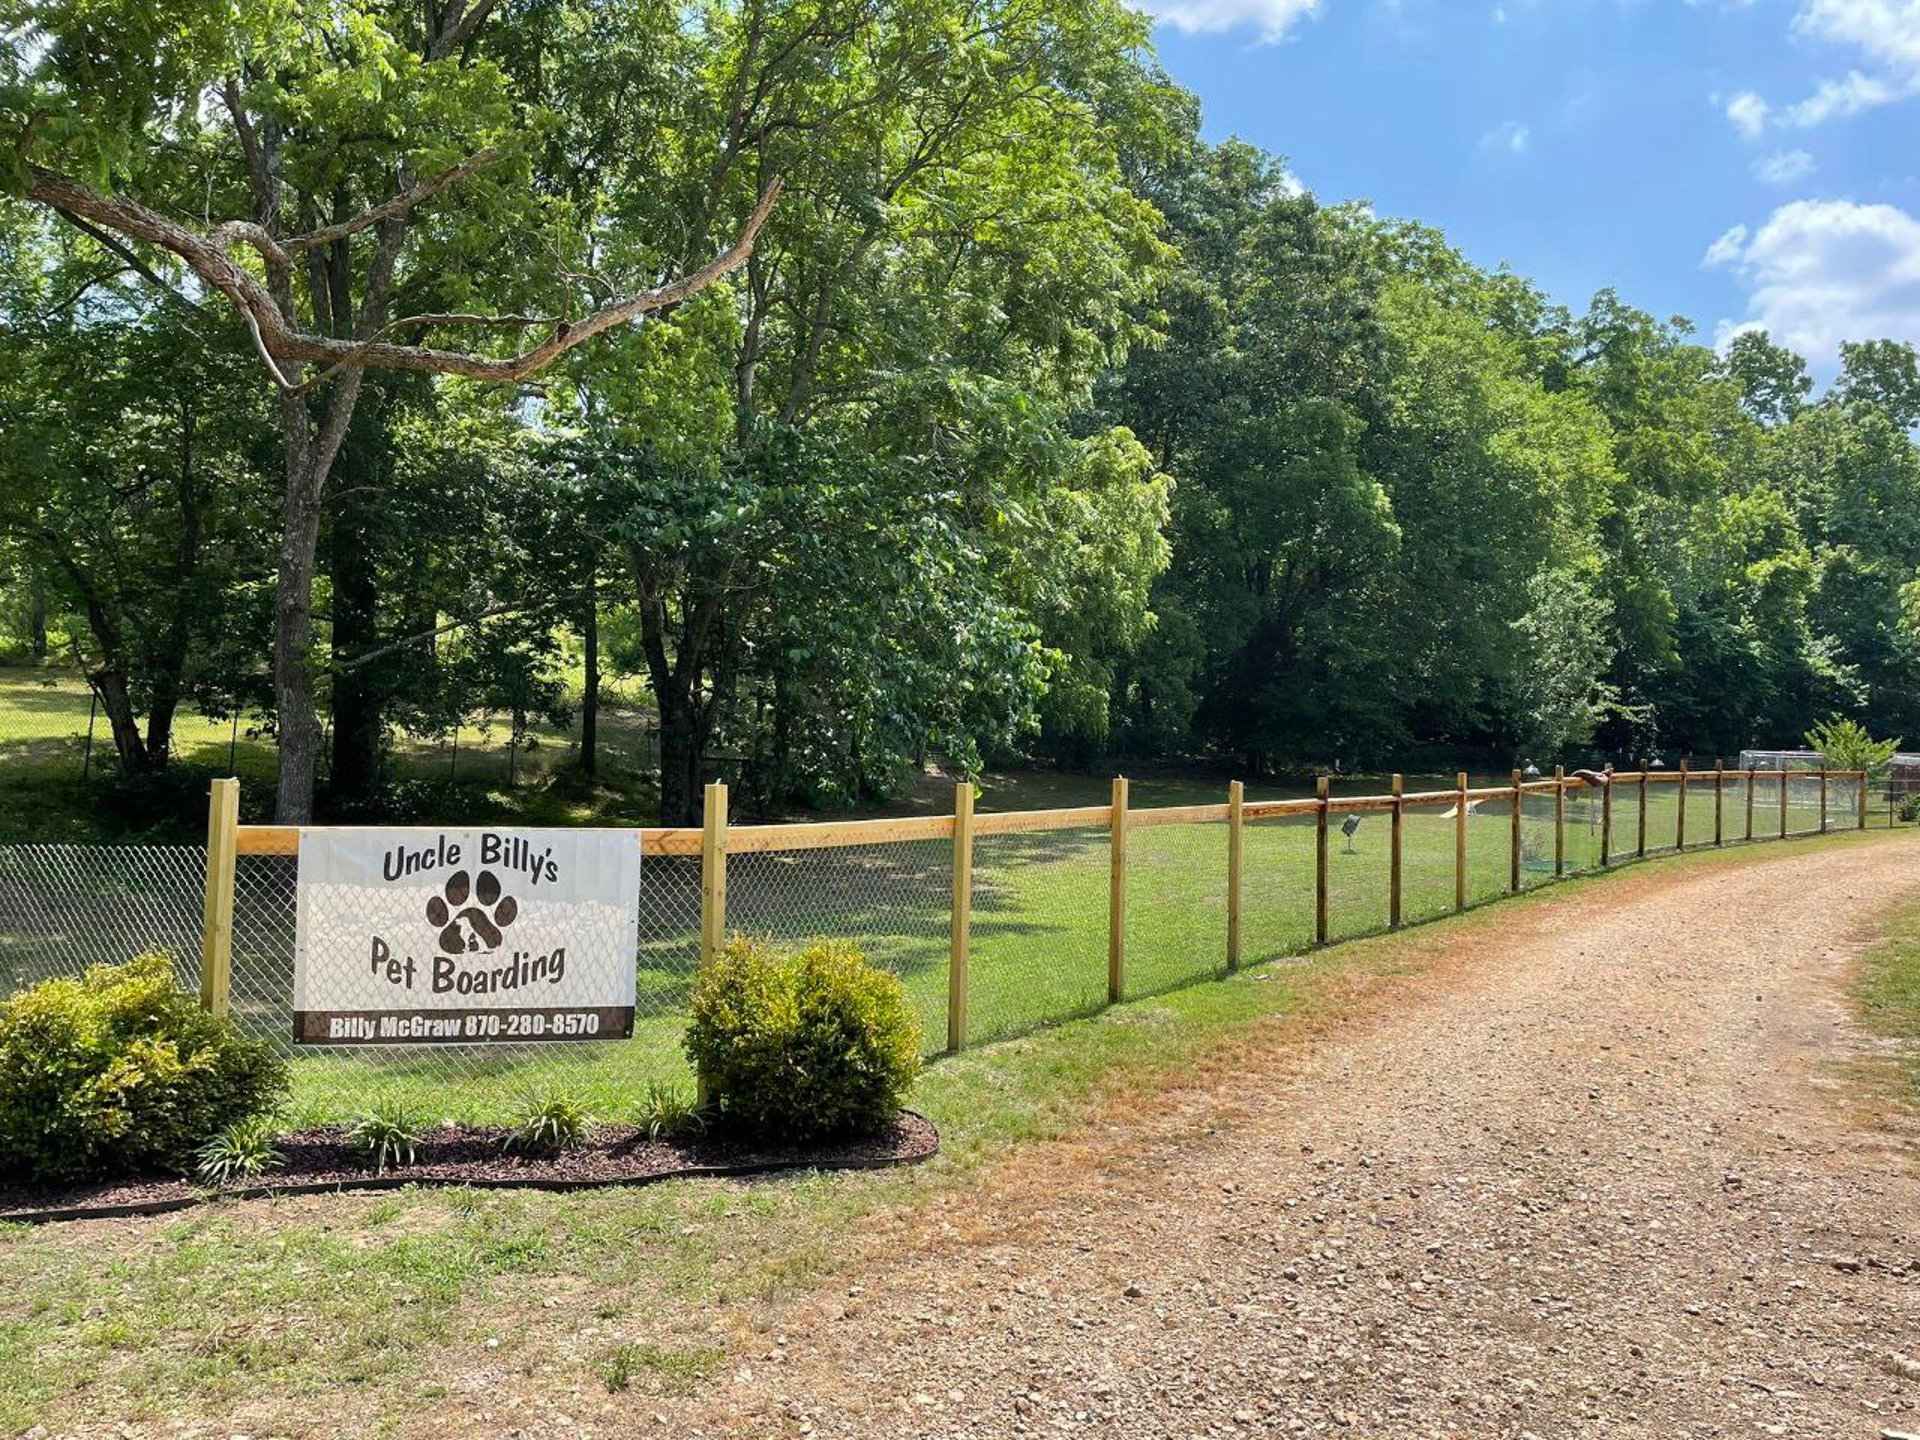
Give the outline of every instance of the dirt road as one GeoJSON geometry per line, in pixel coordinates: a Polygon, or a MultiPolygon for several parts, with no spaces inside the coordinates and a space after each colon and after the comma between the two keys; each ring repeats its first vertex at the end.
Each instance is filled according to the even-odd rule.
{"type": "Polygon", "coordinates": [[[1443,930],[1424,940],[1427,971],[1309,1042],[1263,1043],[1080,1144],[1046,1146],[927,1219],[901,1255],[876,1259],[863,1279],[772,1314],[763,1340],[733,1355],[734,1370],[682,1411],[644,1418],[677,1434],[1234,1436],[1248,1434],[1420,1437],[1729,1436],[1869,1437],[1920,1431],[1920,1174],[1910,1142],[1869,1121],[1841,1072],[1862,1050],[1839,987],[1863,912],[1920,887],[1920,845],[1793,849],[1745,866],[1649,868],[1476,930],[1470,954],[1443,930]]]}

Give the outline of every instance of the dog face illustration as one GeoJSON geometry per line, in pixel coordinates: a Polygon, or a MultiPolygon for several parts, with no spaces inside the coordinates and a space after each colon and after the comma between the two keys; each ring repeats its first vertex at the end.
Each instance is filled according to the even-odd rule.
{"type": "Polygon", "coordinates": [[[500,880],[492,871],[482,870],[473,878],[463,868],[449,876],[442,894],[431,897],[425,910],[428,921],[439,929],[438,944],[442,952],[450,954],[478,953],[496,950],[503,942],[503,932],[517,918],[517,903],[512,896],[502,896],[500,880]]]}

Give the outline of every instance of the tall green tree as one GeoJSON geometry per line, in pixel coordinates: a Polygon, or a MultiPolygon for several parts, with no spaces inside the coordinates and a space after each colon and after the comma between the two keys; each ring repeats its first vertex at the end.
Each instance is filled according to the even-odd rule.
{"type": "MultiPolygon", "coordinates": [[[[13,39],[0,62],[0,184],[62,216],[164,287],[193,282],[232,305],[276,389],[284,484],[272,661],[280,759],[279,818],[295,822],[310,816],[318,750],[313,594],[323,498],[370,369],[450,374],[510,384],[545,367],[597,334],[675,305],[741,265],[779,190],[772,175],[718,258],[631,289],[594,274],[591,218],[535,168],[548,113],[526,100],[504,56],[538,64],[540,52],[499,33],[546,17],[481,0],[421,8],[391,0],[114,1],[81,7],[12,0],[0,5],[0,31],[13,39]],[[211,212],[231,218],[203,227],[175,217],[211,212]],[[472,350],[428,342],[479,335],[472,350]]],[[[662,5],[620,6],[643,31],[672,29],[662,5]]]]}
{"type": "Polygon", "coordinates": [[[78,617],[68,631],[69,655],[96,694],[124,774],[164,769],[172,752],[174,715],[190,696],[220,692],[217,657],[267,559],[259,539],[269,496],[260,481],[271,435],[267,411],[231,318],[216,308],[174,304],[143,310],[122,266],[101,264],[86,247],[22,218],[14,237],[40,257],[28,283],[8,286],[0,296],[0,406],[9,418],[0,431],[0,535],[29,577],[43,645],[48,607],[78,617]]]}

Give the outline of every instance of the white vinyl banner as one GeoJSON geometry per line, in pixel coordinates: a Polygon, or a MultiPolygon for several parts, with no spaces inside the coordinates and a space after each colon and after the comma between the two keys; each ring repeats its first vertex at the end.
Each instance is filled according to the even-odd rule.
{"type": "Polygon", "coordinates": [[[641,837],[632,830],[347,828],[302,831],[299,850],[293,1003],[296,1044],[322,1045],[526,1043],[624,1038],[633,1034],[641,837]]]}

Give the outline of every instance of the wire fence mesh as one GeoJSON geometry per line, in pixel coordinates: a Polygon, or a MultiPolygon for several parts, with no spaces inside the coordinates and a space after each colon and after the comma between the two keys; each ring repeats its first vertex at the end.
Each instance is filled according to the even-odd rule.
{"type": "Polygon", "coordinates": [[[1431,919],[1452,911],[1455,901],[1454,867],[1457,812],[1458,801],[1420,803],[1408,806],[1404,815],[1402,920],[1408,924],[1431,919]]]}
{"type": "MultiPolygon", "coordinates": [[[[295,1119],[341,1119],[396,1097],[439,1117],[491,1120],[532,1091],[563,1090],[603,1114],[616,1115],[651,1083],[691,1081],[680,1041],[700,953],[703,863],[697,855],[643,853],[632,1038],[586,1044],[448,1044],[342,1049],[295,1046],[292,1023],[298,857],[244,853],[235,860],[231,1008],[243,1028],[280,1046],[292,1059],[295,1119]]],[[[1107,825],[1075,823],[1064,828],[974,837],[966,1043],[978,1044],[1094,1012],[1107,1003],[1112,853],[1107,825]]],[[[948,839],[914,839],[819,848],[758,848],[728,856],[726,931],[785,944],[823,937],[851,939],[902,980],[920,1018],[927,1053],[946,1048],[955,849],[948,839]]],[[[182,984],[197,986],[207,851],[197,846],[0,845],[0,993],[156,948],[172,954],[182,984]]],[[[1228,824],[1222,821],[1149,822],[1129,827],[1124,918],[1127,996],[1149,995],[1221,974],[1229,952],[1228,824]]],[[[1402,923],[1438,918],[1456,908],[1456,846],[1464,839],[1464,900],[1468,906],[1509,893],[1514,854],[1512,797],[1486,796],[1466,806],[1444,795],[1406,803],[1401,843],[1402,923]]],[[[1241,959],[1247,964],[1307,953],[1315,944],[1317,816],[1290,813],[1251,820],[1242,828],[1241,959]]],[[[1389,927],[1393,817],[1382,809],[1349,816],[1328,815],[1328,940],[1378,933],[1389,927]]],[[[1562,874],[1599,868],[1607,810],[1597,790],[1569,790],[1558,814],[1552,791],[1528,791],[1521,802],[1519,862],[1523,889],[1553,881],[1557,845],[1562,874]]],[[[1687,788],[1687,849],[1724,842],[1745,840],[1750,801],[1756,840],[1781,834],[1781,781],[1727,777],[1716,793],[1711,775],[1687,788]]],[[[1631,778],[1613,787],[1608,860],[1619,864],[1639,849],[1642,786],[1631,778]]],[[[1678,832],[1678,782],[1645,786],[1648,852],[1673,844],[1678,832]]],[[[1787,834],[1821,829],[1819,777],[1793,777],[1784,793],[1787,834]]],[[[1859,824],[1860,782],[1828,778],[1826,828],[1859,824]]]]}
{"type": "Polygon", "coordinates": [[[1315,941],[1314,914],[1316,817],[1310,815],[1286,815],[1247,823],[1243,840],[1242,948],[1247,964],[1300,955],[1311,949],[1315,941]]]}
{"type": "Polygon", "coordinates": [[[76,973],[91,964],[120,962],[149,949],[173,954],[184,982],[197,987],[205,858],[203,846],[98,846],[52,844],[0,846],[0,995],[57,975],[76,973]]]}
{"type": "Polygon", "coordinates": [[[968,1037],[971,1042],[1001,1038],[1096,1011],[1107,999],[1110,857],[1108,829],[1084,826],[1035,833],[986,835],[975,838],[968,1037]]]}

